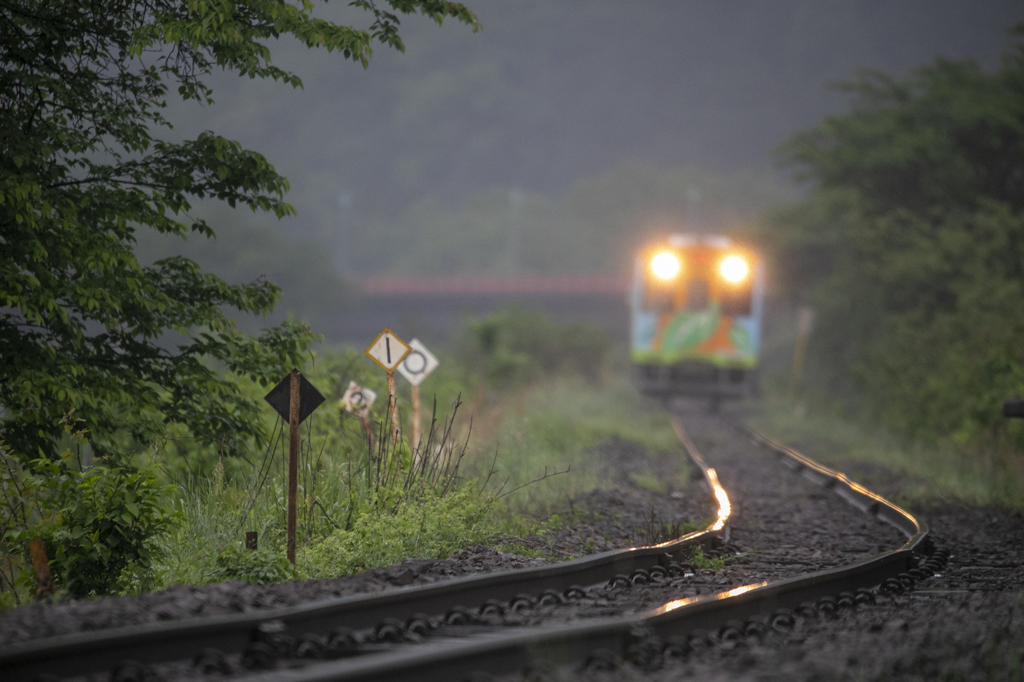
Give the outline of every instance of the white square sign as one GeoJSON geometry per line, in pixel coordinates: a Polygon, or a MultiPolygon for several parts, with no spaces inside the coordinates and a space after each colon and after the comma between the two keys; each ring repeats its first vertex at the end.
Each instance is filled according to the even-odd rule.
{"type": "Polygon", "coordinates": [[[365,351],[366,355],[389,374],[393,373],[396,368],[411,350],[408,344],[395,335],[390,329],[385,328],[365,351]]]}
{"type": "Polygon", "coordinates": [[[439,362],[418,339],[413,339],[410,343],[411,350],[399,365],[398,370],[412,385],[417,386],[431,373],[437,368],[439,362]]]}
{"type": "Polygon", "coordinates": [[[340,401],[339,405],[342,409],[356,414],[365,419],[368,417],[369,411],[376,399],[376,393],[370,389],[360,386],[352,380],[340,401]]]}

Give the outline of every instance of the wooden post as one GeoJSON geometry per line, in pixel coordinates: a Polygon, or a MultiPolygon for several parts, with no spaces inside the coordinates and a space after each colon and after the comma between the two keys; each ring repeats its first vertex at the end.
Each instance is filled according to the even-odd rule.
{"type": "Polygon", "coordinates": [[[258,548],[258,535],[257,531],[247,531],[245,537],[245,545],[247,550],[252,551],[256,551],[258,548]]]}
{"type": "Polygon", "coordinates": [[[369,358],[386,372],[387,378],[388,402],[388,414],[387,418],[391,425],[391,433],[394,449],[397,449],[401,435],[401,431],[397,408],[397,392],[393,373],[410,351],[410,347],[385,327],[370,346],[364,352],[369,358]]]}
{"type": "Polygon", "coordinates": [[[400,436],[400,426],[398,422],[397,407],[396,382],[392,372],[387,372],[387,386],[389,397],[389,417],[392,433],[393,445],[397,446],[400,436]]]}
{"type": "Polygon", "coordinates": [[[359,416],[364,429],[366,435],[369,448],[372,452],[374,445],[373,432],[369,423],[368,419],[364,416],[360,414],[359,416]]]}
{"type": "Polygon", "coordinates": [[[794,354],[794,361],[791,376],[789,396],[789,402],[795,406],[802,383],[806,348],[813,325],[814,317],[814,312],[812,308],[803,305],[798,311],[796,344],[794,354]]]}
{"type": "Polygon", "coordinates": [[[297,469],[299,442],[300,386],[300,375],[297,369],[293,369],[290,375],[289,426],[288,496],[287,521],[287,544],[286,549],[287,559],[294,565],[296,561],[296,543],[297,469]]]}
{"type": "Polygon", "coordinates": [[[29,542],[30,552],[37,575],[38,585],[36,595],[36,599],[41,599],[51,595],[55,592],[55,586],[50,571],[43,541],[39,539],[34,539],[29,542]]]}
{"type": "Polygon", "coordinates": [[[412,395],[412,439],[410,445],[413,452],[414,464],[419,462],[419,450],[421,432],[420,419],[420,389],[418,384],[414,384],[411,389],[412,395]]]}

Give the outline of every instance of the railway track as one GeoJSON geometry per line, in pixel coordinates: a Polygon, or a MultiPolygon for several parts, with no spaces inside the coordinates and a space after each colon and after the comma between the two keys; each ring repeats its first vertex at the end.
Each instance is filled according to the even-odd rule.
{"type": "MultiPolygon", "coordinates": [[[[294,680],[460,680],[527,670],[541,671],[566,666],[606,668],[626,659],[642,670],[658,665],[665,655],[684,655],[688,649],[791,628],[797,620],[871,601],[880,593],[900,593],[943,567],[947,553],[934,550],[927,527],[911,515],[845,477],[754,431],[732,434],[776,455],[775,464],[729,463],[738,493],[732,498],[683,425],[683,416],[672,416],[680,439],[718,503],[718,516],[708,528],[662,544],[604,553],[553,565],[495,573],[377,595],[350,597],[283,609],[57,637],[14,646],[0,653],[0,668],[6,681],[108,677],[114,682],[128,682],[209,674],[294,680]],[[823,556],[777,555],[791,524],[759,522],[755,506],[787,505],[812,520],[836,495],[859,513],[858,519],[876,519],[899,531],[900,543],[851,562],[843,547],[823,556]],[[735,568],[710,573],[693,560],[698,547],[701,557],[727,556],[735,568]],[[744,488],[765,484],[770,477],[777,493],[760,498],[744,494],[744,488]],[[755,544],[754,537],[770,537],[766,545],[749,552],[736,544],[755,544]]],[[[868,525],[855,542],[877,529],[868,525]]]]}

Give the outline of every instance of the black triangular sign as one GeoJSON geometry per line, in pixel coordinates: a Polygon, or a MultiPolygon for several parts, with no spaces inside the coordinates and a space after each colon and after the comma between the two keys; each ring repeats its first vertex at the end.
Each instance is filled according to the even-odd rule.
{"type": "MultiPolygon", "coordinates": [[[[303,375],[299,374],[299,397],[300,401],[299,412],[299,422],[304,421],[325,399],[317,390],[303,375]]],[[[264,398],[277,412],[287,422],[290,416],[289,406],[290,392],[290,375],[279,382],[264,398]]]]}

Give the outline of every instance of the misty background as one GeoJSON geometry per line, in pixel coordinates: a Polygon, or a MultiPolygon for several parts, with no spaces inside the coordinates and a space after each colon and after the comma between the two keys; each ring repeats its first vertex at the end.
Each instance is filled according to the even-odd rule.
{"type": "MultiPolygon", "coordinates": [[[[345,335],[337,319],[358,304],[357,284],[370,275],[620,274],[629,270],[633,248],[652,235],[675,229],[752,235],[766,208],[799,199],[802,187],[774,163],[772,150],[794,133],[850,108],[850,97],[827,87],[869,68],[900,77],[938,57],[972,58],[991,70],[1011,44],[1006,30],[1024,17],[1024,4],[1015,1],[883,0],[662,1],[468,0],[485,28],[478,34],[454,22],[441,27],[420,18],[403,19],[404,55],[379,46],[368,70],[327,52],[312,52],[287,41],[270,45],[276,65],[295,71],[304,81],[304,90],[224,73],[210,79],[216,105],[170,102],[171,137],[190,137],[210,129],[264,155],[290,182],[296,216],[283,220],[215,206],[196,206],[219,234],[215,242],[194,237],[188,244],[140,233],[140,256],[149,259],[181,252],[232,283],[264,276],[284,288],[277,316],[296,315],[335,341],[345,335]]],[[[368,17],[339,3],[322,8],[323,17],[364,27],[368,17]]]]}

